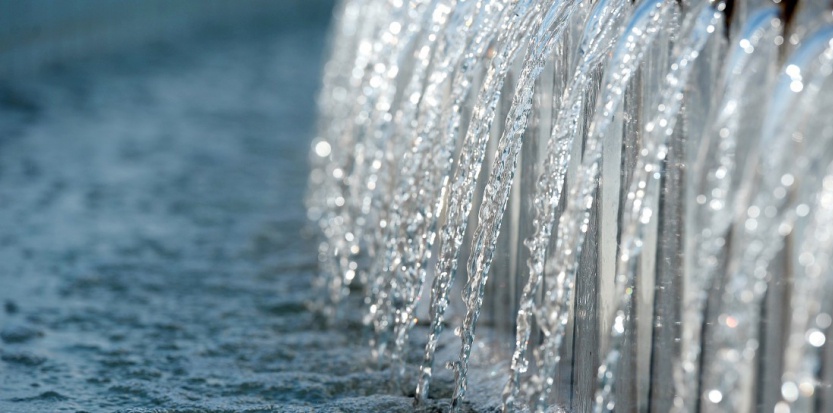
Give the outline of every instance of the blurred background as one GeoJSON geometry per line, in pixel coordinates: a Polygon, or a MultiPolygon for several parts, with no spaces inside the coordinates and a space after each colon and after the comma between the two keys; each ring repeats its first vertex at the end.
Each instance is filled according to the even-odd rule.
{"type": "Polygon", "coordinates": [[[79,58],[117,51],[153,41],[173,41],[201,30],[218,30],[241,27],[255,24],[278,25],[287,27],[307,25],[321,20],[332,8],[333,0],[246,0],[240,1],[218,0],[30,0],[2,0],[0,4],[0,76],[11,77],[32,74],[51,64],[68,62],[79,58]]]}
{"type": "Polygon", "coordinates": [[[409,411],[411,400],[403,396],[376,396],[389,379],[386,373],[370,371],[358,329],[335,333],[319,326],[303,305],[310,297],[309,281],[316,268],[316,246],[301,237],[306,214],[301,202],[308,174],[307,156],[315,119],[315,101],[333,2],[329,0],[0,0],[0,412],[189,411],[211,412],[300,411],[409,411]]]}

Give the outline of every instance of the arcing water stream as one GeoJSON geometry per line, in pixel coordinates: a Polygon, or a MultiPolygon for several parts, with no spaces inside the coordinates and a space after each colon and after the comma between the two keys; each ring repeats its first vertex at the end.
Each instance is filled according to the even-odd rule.
{"type": "Polygon", "coordinates": [[[466,401],[473,354],[479,351],[505,371],[502,404],[505,411],[797,412],[833,409],[831,323],[833,308],[825,299],[831,290],[833,122],[833,6],[816,1],[724,0],[342,0],[332,34],[332,58],[325,71],[308,201],[309,215],[322,228],[320,251],[322,299],[318,307],[335,320],[341,308],[362,301],[375,355],[383,366],[390,362],[397,384],[415,383],[417,406],[428,401],[439,337],[448,323],[460,338],[459,359],[450,363],[455,375],[451,409],[459,409],[466,401]],[[418,370],[405,362],[416,349],[411,336],[420,318],[428,318],[424,356],[418,370]],[[489,345],[477,346],[477,326],[488,329],[489,345]],[[455,288],[458,270],[467,280],[455,288]]]}

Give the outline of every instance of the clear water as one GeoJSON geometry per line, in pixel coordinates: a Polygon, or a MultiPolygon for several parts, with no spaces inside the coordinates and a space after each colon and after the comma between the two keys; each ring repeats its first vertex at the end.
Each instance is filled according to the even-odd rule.
{"type": "Polygon", "coordinates": [[[311,19],[300,25],[288,18],[234,30],[210,31],[62,65],[0,87],[0,197],[3,203],[0,224],[4,229],[0,286],[0,412],[304,412],[312,409],[354,411],[412,411],[410,398],[382,392],[389,380],[388,374],[370,369],[374,364],[361,337],[360,316],[338,330],[327,329],[304,305],[318,293],[309,286],[317,261],[315,244],[302,236],[306,212],[301,201],[307,176],[307,143],[313,132],[315,103],[324,46],[328,11],[324,7],[308,12],[311,19]]]}
{"type": "Polygon", "coordinates": [[[460,410],[483,402],[506,411],[758,411],[823,411],[833,404],[828,365],[833,359],[829,338],[831,310],[823,298],[829,289],[829,216],[830,110],[831,9],[801,0],[791,13],[766,1],[732,2],[689,1],[453,0],[417,1],[343,0],[320,100],[320,136],[313,149],[314,172],[309,191],[309,214],[320,226],[323,311],[333,313],[363,312],[378,365],[390,368],[402,391],[413,385],[416,404],[460,410]],[[434,365],[438,356],[448,360],[453,377],[441,374],[434,365]],[[431,381],[454,382],[451,393],[434,389],[431,381]],[[460,343],[442,339],[446,325],[451,325],[460,343]],[[458,273],[466,277],[465,284],[454,286],[458,273]]]}

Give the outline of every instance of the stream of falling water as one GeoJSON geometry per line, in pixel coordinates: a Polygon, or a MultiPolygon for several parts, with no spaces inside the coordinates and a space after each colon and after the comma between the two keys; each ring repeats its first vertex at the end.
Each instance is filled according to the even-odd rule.
{"type": "MultiPolygon", "coordinates": [[[[580,60],[571,81],[565,90],[552,132],[544,172],[539,180],[539,192],[535,194],[536,218],[536,234],[526,243],[531,251],[529,263],[530,275],[522,294],[518,316],[515,349],[511,366],[512,374],[504,392],[504,409],[513,409],[520,390],[520,375],[528,369],[526,354],[530,333],[530,316],[536,314],[547,334],[545,340],[552,342],[547,349],[542,345],[544,360],[540,361],[542,374],[534,380],[537,407],[541,409],[545,403],[552,386],[542,386],[546,381],[543,377],[554,370],[555,365],[542,365],[556,358],[563,331],[558,320],[564,313],[541,304],[536,305],[534,297],[544,278],[544,262],[556,209],[560,200],[560,192],[563,185],[573,143],[583,117],[582,109],[588,98],[587,94],[593,92],[592,77],[594,70],[603,63],[621,30],[623,20],[627,19],[629,3],[625,1],[600,1],[587,18],[579,49],[580,60]]],[[[566,294],[562,290],[548,293],[562,296],[566,294]]]]}
{"type": "MultiPolygon", "coordinates": [[[[724,0],[341,0],[336,13],[319,102],[319,134],[313,143],[307,210],[321,232],[319,249],[321,298],[313,307],[334,321],[342,311],[364,311],[374,354],[391,371],[399,392],[415,378],[417,405],[432,403],[431,383],[441,334],[449,323],[460,338],[450,409],[459,410],[471,396],[471,377],[505,375],[501,404],[504,411],[686,412],[823,411],[833,408],[832,306],[825,299],[833,289],[831,195],[833,152],[833,6],[814,1],[724,0]],[[420,367],[409,356],[425,345],[420,367]],[[458,270],[467,278],[462,288],[453,286],[458,270]],[[489,340],[477,346],[485,328],[489,340]]],[[[476,394],[501,395],[501,388],[485,388],[476,394]]]]}
{"type": "Polygon", "coordinates": [[[534,83],[540,75],[548,57],[564,30],[566,23],[573,13],[579,2],[565,0],[554,3],[546,12],[543,23],[533,38],[526,56],[512,103],[507,116],[507,126],[500,139],[493,167],[487,182],[479,213],[479,224],[474,233],[471,255],[468,264],[468,280],[465,286],[463,296],[467,310],[461,331],[462,344],[459,362],[456,366],[454,403],[457,404],[465,395],[467,384],[466,374],[473,344],[476,323],[481,310],[487,277],[492,260],[502,217],[505,211],[514,172],[521,143],[521,137],[526,128],[532,107],[532,95],[534,91],[534,83]]]}

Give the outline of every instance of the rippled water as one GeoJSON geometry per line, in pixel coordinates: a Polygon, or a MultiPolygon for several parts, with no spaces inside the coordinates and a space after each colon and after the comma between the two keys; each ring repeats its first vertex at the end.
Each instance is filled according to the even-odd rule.
{"type": "Polygon", "coordinates": [[[315,245],[300,236],[306,221],[301,201],[308,173],[307,158],[327,17],[321,13],[309,25],[277,24],[153,45],[59,68],[0,89],[0,340],[0,412],[166,411],[177,412],[342,411],[410,411],[411,399],[387,390],[388,373],[373,371],[357,317],[338,330],[327,329],[304,306],[313,297],[308,285],[316,267],[315,245]]]}

